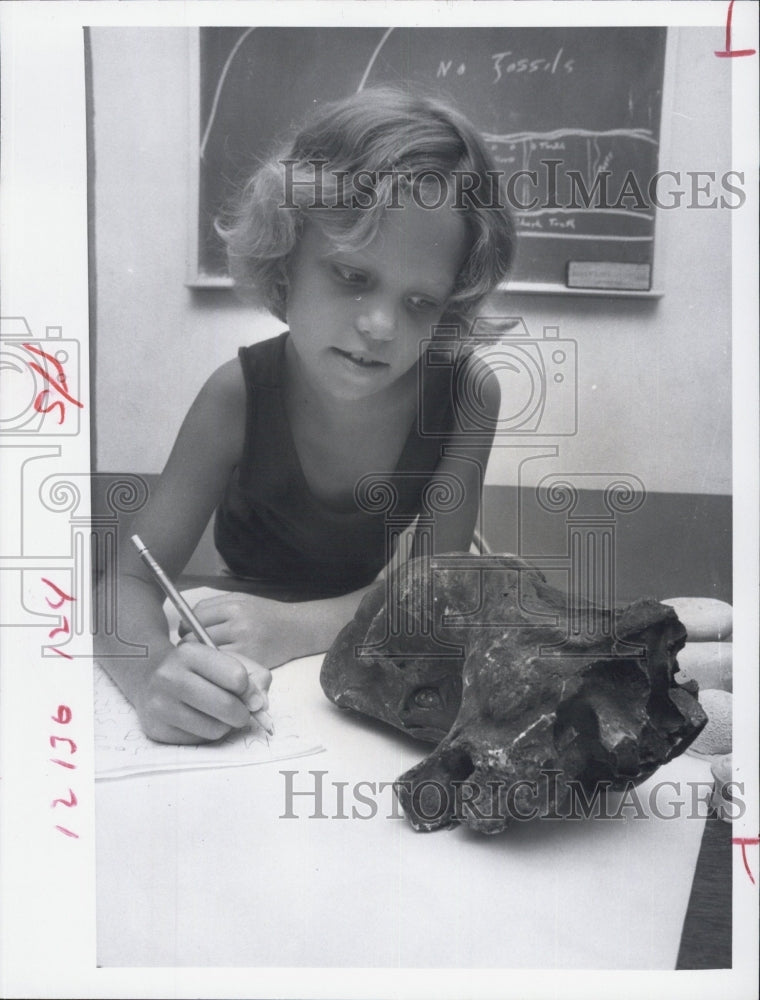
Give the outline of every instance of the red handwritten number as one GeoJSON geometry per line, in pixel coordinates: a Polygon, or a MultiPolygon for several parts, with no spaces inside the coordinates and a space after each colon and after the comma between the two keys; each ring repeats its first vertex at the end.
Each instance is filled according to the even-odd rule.
{"type": "Polygon", "coordinates": [[[74,597],[66,594],[55,584],[47,578],[41,578],[43,583],[50,587],[61,599],[58,603],[54,603],[46,596],[46,600],[50,607],[56,610],[60,608],[65,601],[75,601],[74,597]]]}
{"type": "MultiPolygon", "coordinates": [[[[50,587],[60,599],[57,603],[46,596],[46,600],[49,606],[55,610],[59,609],[66,600],[72,602],[76,600],[74,597],[67,594],[53,582],[46,578],[41,578],[43,583],[50,587]]],[[[52,638],[61,633],[67,635],[71,632],[68,619],[64,614],[62,625],[51,630],[48,637],[52,638]]],[[[59,655],[70,660],[74,658],[57,646],[47,647],[53,650],[59,655]]]]}
{"type": "Polygon", "coordinates": [[[66,828],[56,824],[55,829],[56,829],[67,836],[72,838],[79,839],[79,835],[76,833],[66,828]]]}
{"type": "Polygon", "coordinates": [[[731,31],[734,0],[730,0],[729,6],[727,11],[725,41],[725,50],[715,51],[715,56],[723,58],[731,58],[755,55],[756,49],[743,49],[731,50],[731,31]]]}
{"type": "MultiPolygon", "coordinates": [[[[24,349],[43,358],[51,364],[55,370],[54,378],[49,372],[34,361],[28,362],[30,368],[44,378],[47,383],[66,400],[79,408],[83,408],[83,403],[71,395],[68,386],[65,371],[63,367],[56,357],[47,353],[37,346],[28,343],[22,345],[24,349]]],[[[47,388],[38,393],[33,405],[36,412],[47,414],[57,407],[61,407],[58,424],[62,424],[65,418],[65,404],[59,399],[54,401],[48,406],[43,405],[43,399],[46,403],[51,389],[47,388]]]]}
{"type": "Polygon", "coordinates": [[[50,758],[50,761],[53,763],[68,769],[77,769],[75,764],[58,759],[50,758]]]}
{"type": "MultiPolygon", "coordinates": [[[[72,712],[69,706],[60,703],[57,708],[56,713],[50,717],[52,721],[62,725],[68,725],[72,719],[72,712]]],[[[51,809],[63,804],[68,809],[78,806],[77,796],[73,789],[68,787],[68,798],[59,797],[51,801],[51,809]]],[[[69,746],[69,753],[72,755],[77,752],[77,745],[73,739],[63,736],[49,735],[49,745],[55,750],[57,744],[66,742],[69,746]]],[[[55,829],[70,838],[79,839],[79,834],[68,828],[60,825],[55,825],[55,829]]],[[[50,758],[50,762],[68,769],[76,769],[76,765],[63,760],[50,758]]]]}
{"type": "Polygon", "coordinates": [[[53,629],[49,633],[49,637],[52,638],[61,633],[68,635],[70,632],[70,628],[67,616],[63,616],[63,625],[53,629]]]}
{"type": "Polygon", "coordinates": [[[69,799],[58,798],[52,801],[51,808],[53,808],[59,804],[61,804],[67,807],[72,807],[78,804],[77,796],[71,788],[69,788],[69,799]]]}
{"type": "Polygon", "coordinates": [[[63,725],[65,725],[71,722],[72,715],[70,707],[63,705],[58,705],[57,714],[50,717],[53,721],[63,725]]]}
{"type": "MultiPolygon", "coordinates": [[[[33,404],[35,411],[46,415],[50,413],[59,406],[58,426],[62,424],[65,418],[65,406],[61,400],[55,400],[46,407],[42,405],[42,401],[49,393],[45,390],[38,394],[33,404]]],[[[30,366],[39,372],[41,370],[37,365],[30,366]]]]}
{"type": "Polygon", "coordinates": [[[69,752],[73,755],[77,750],[77,745],[72,739],[62,736],[50,736],[49,738],[50,746],[54,749],[56,749],[56,744],[60,742],[66,742],[69,744],[70,748],[69,752]]]}
{"type": "Polygon", "coordinates": [[[52,646],[54,647],[46,647],[51,650],[57,654],[69,660],[73,660],[73,656],[65,652],[58,647],[52,646]]]}

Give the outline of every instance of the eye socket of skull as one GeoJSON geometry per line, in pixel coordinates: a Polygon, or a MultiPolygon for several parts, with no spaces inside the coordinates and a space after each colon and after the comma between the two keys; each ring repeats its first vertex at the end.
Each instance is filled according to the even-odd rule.
{"type": "Polygon", "coordinates": [[[424,687],[416,690],[412,696],[412,700],[416,706],[422,709],[439,709],[443,704],[440,693],[434,687],[424,687]]]}
{"type": "Polygon", "coordinates": [[[426,683],[409,686],[399,710],[399,717],[405,726],[420,726],[440,728],[445,732],[449,727],[461,701],[461,678],[448,676],[426,678],[426,683]]]}

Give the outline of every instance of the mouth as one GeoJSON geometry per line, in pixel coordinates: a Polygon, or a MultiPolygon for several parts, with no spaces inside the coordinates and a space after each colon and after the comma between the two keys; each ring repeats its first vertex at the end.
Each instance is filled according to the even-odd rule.
{"type": "Polygon", "coordinates": [[[340,356],[358,368],[363,369],[378,369],[390,367],[387,363],[373,358],[360,352],[353,352],[347,351],[334,347],[333,351],[340,356]]]}

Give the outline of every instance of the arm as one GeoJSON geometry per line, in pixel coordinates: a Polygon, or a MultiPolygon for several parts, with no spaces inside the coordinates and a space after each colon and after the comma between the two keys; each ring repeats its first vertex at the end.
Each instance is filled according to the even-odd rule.
{"type": "MultiPolygon", "coordinates": [[[[251,711],[265,706],[269,675],[260,665],[235,659],[197,644],[183,643],[175,648],[170,641],[163,609],[163,595],[148,573],[129,538],[123,538],[120,545],[116,600],[117,633],[120,639],[147,648],[147,655],[120,656],[121,649],[103,629],[95,636],[96,657],[135,707],[145,732],[155,739],[174,742],[193,742],[220,738],[232,729],[248,725],[251,711]]],[[[146,508],[135,519],[133,527],[171,577],[176,577],[185,565],[222,494],[226,482],[242,450],[245,421],[245,390],[237,359],[219,368],[207,381],[186,416],[166,466],[146,508]]]]}
{"type": "MultiPolygon", "coordinates": [[[[195,614],[217,646],[222,650],[254,658],[265,667],[273,668],[290,660],[327,651],[341,629],[352,619],[364,595],[373,587],[374,583],[356,591],[340,596],[301,602],[284,602],[249,594],[235,593],[224,594],[198,602],[194,609],[195,614]]],[[[182,625],[180,631],[185,634],[189,643],[197,643],[182,625]]]]}
{"type": "MultiPolygon", "coordinates": [[[[482,409],[479,413],[481,426],[469,432],[465,429],[456,431],[445,447],[444,453],[440,459],[429,488],[435,490],[436,477],[441,482],[441,496],[447,495],[449,487],[445,477],[454,476],[460,481],[463,491],[462,502],[451,511],[435,515],[434,554],[458,551],[469,551],[480,506],[484,478],[499,415],[501,394],[498,380],[491,370],[480,386],[482,409]]],[[[472,354],[465,364],[481,366],[487,364],[480,358],[472,354]]]]}

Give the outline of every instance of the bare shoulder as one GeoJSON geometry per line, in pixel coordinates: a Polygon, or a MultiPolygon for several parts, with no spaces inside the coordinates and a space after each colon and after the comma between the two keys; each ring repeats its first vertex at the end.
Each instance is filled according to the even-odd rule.
{"type": "Polygon", "coordinates": [[[498,378],[493,368],[486,358],[480,355],[477,351],[473,351],[464,362],[467,382],[471,382],[473,388],[477,393],[477,399],[481,400],[486,413],[494,416],[498,414],[501,398],[501,390],[498,378]]]}
{"type": "Polygon", "coordinates": [[[212,373],[206,381],[199,394],[198,399],[228,410],[244,413],[246,404],[246,388],[241,366],[238,358],[233,358],[223,364],[212,373]]]}
{"type": "Polygon", "coordinates": [[[246,389],[240,365],[237,359],[232,359],[219,367],[210,375],[198,393],[185,418],[177,443],[187,442],[190,448],[196,448],[202,453],[215,456],[214,465],[233,465],[242,454],[246,419],[246,389]]]}
{"type": "Polygon", "coordinates": [[[461,366],[457,374],[454,400],[458,415],[457,425],[466,437],[471,437],[474,433],[481,438],[495,432],[499,416],[501,400],[501,388],[499,380],[493,368],[486,358],[473,350],[460,361],[461,366]]]}

